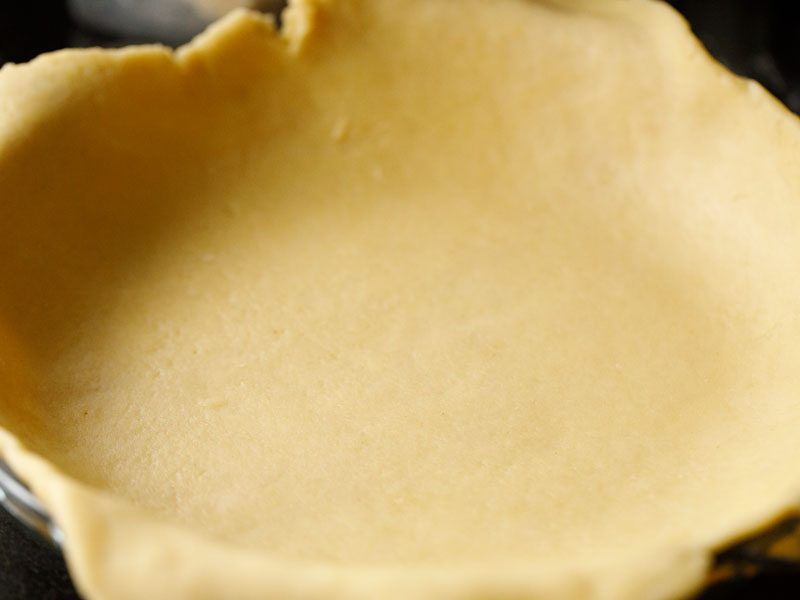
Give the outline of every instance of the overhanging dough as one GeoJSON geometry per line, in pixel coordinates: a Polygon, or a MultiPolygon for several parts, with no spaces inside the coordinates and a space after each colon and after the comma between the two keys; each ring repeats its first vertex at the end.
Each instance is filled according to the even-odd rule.
{"type": "Polygon", "coordinates": [[[463,597],[670,598],[698,587],[712,549],[774,519],[799,499],[800,329],[800,188],[797,121],[754,83],[735,78],[709,59],[675,12],[660,3],[496,0],[297,0],[287,12],[282,36],[264,18],[239,11],[174,55],[158,47],[58,52],[0,73],[0,444],[7,459],[30,482],[67,534],[66,555],[78,585],[89,599],[463,597]]]}

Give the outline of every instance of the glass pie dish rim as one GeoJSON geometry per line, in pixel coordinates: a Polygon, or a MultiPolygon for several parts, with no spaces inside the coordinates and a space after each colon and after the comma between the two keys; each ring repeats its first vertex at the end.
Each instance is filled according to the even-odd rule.
{"type": "Polygon", "coordinates": [[[46,508],[26,484],[19,479],[11,468],[4,460],[0,457],[0,505],[19,522],[57,548],[62,549],[64,540],[64,535],[61,529],[50,516],[46,508]]]}

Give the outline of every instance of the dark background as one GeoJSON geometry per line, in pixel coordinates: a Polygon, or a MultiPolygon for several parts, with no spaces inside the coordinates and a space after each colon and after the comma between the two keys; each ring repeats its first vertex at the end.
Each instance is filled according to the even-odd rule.
{"type": "MultiPolygon", "coordinates": [[[[696,33],[716,57],[737,73],[757,79],[796,113],[800,113],[800,20],[792,1],[762,0],[673,0],[672,4],[687,17],[696,33]]],[[[115,46],[150,40],[138,39],[123,39],[78,26],[70,21],[64,2],[51,0],[0,0],[0,62],[24,62],[41,53],[65,47],[115,46]]],[[[22,527],[0,508],[0,600],[80,600],[71,584],[60,553],[50,545],[22,527]]],[[[740,600],[747,599],[800,600],[800,569],[793,570],[784,568],[715,585],[702,594],[698,600],[740,600]]]]}

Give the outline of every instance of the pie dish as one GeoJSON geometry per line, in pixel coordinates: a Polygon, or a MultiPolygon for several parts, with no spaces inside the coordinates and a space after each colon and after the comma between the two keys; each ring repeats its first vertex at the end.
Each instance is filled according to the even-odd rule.
{"type": "Polygon", "coordinates": [[[61,51],[0,71],[0,452],[53,515],[75,583],[89,600],[238,598],[469,598],[658,599],[684,596],[701,586],[714,551],[782,517],[800,501],[800,372],[800,277],[800,129],[795,118],[754,82],[736,78],[708,57],[680,17],[665,4],[647,1],[513,0],[295,0],[284,14],[280,32],[268,18],[238,10],[176,53],[160,47],[61,51]]]}

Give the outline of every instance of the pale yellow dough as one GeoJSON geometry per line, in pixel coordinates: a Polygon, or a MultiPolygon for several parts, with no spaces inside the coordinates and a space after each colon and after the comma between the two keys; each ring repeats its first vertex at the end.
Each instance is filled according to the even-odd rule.
{"type": "Polygon", "coordinates": [[[0,421],[1,452],[44,502],[66,534],[65,552],[76,583],[89,600],[468,598],[659,599],[685,595],[700,586],[713,550],[776,519],[800,499],[800,131],[797,120],[754,83],[736,78],[711,60],[670,7],[646,1],[403,0],[296,0],[280,34],[265,18],[237,11],[174,56],[164,48],[64,51],[0,71],[0,421]]]}

